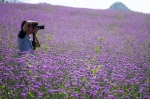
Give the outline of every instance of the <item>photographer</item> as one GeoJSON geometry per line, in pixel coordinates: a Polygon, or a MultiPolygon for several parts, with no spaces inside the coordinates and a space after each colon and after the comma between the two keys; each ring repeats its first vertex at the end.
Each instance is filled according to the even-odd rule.
{"type": "Polygon", "coordinates": [[[30,54],[33,54],[33,50],[32,52],[33,49],[34,51],[35,47],[40,47],[40,44],[38,39],[36,35],[37,31],[41,28],[37,27],[34,26],[38,25],[37,21],[23,21],[21,25],[21,31],[19,32],[17,42],[18,40],[18,47],[20,52],[26,51],[30,51],[30,54]],[[30,37],[29,36],[30,34],[34,34],[34,39],[33,37],[34,41],[31,41],[30,37]]]}

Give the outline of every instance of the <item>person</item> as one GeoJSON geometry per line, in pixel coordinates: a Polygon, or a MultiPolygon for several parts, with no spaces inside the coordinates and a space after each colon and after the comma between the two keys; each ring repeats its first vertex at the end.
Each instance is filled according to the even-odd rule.
{"type": "Polygon", "coordinates": [[[38,33],[39,28],[37,27],[34,28],[33,26],[39,23],[36,22],[38,21],[29,21],[31,20],[28,21],[24,20],[21,25],[21,29],[18,35],[18,39],[17,40],[18,44],[18,48],[21,53],[25,51],[25,52],[28,51],[29,51],[30,54],[33,54],[33,41],[31,40],[29,35],[35,33],[35,47],[40,47],[40,44],[38,39],[36,35],[37,31],[38,33]]]}

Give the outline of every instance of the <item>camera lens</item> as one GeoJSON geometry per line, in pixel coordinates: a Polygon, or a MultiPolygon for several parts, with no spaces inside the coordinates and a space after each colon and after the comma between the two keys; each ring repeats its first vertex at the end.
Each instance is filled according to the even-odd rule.
{"type": "Polygon", "coordinates": [[[35,26],[38,27],[40,29],[44,29],[44,25],[39,25],[41,26],[35,26]]]}

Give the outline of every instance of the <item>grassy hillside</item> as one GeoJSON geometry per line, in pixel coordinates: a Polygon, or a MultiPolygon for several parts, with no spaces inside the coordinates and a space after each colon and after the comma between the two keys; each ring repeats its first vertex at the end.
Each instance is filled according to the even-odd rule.
{"type": "Polygon", "coordinates": [[[115,11],[105,10],[96,10],[56,6],[45,4],[0,4],[0,74],[0,99],[11,98],[17,99],[21,98],[30,99],[71,99],[106,99],[110,98],[118,99],[122,98],[133,99],[141,98],[146,99],[150,98],[150,32],[150,14],[146,14],[134,12],[115,11]],[[45,25],[45,29],[39,31],[37,35],[42,46],[34,52],[34,56],[28,54],[21,57],[18,54],[17,41],[17,37],[21,27],[21,22],[24,20],[34,20],[38,21],[40,25],[45,25]]]}

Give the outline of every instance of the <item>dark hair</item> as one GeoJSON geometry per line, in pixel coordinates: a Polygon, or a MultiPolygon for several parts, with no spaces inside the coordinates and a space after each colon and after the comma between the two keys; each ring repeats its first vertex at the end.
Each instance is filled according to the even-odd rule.
{"type": "Polygon", "coordinates": [[[26,22],[26,20],[24,20],[23,22],[22,20],[21,29],[23,29],[23,27],[26,22]]]}

